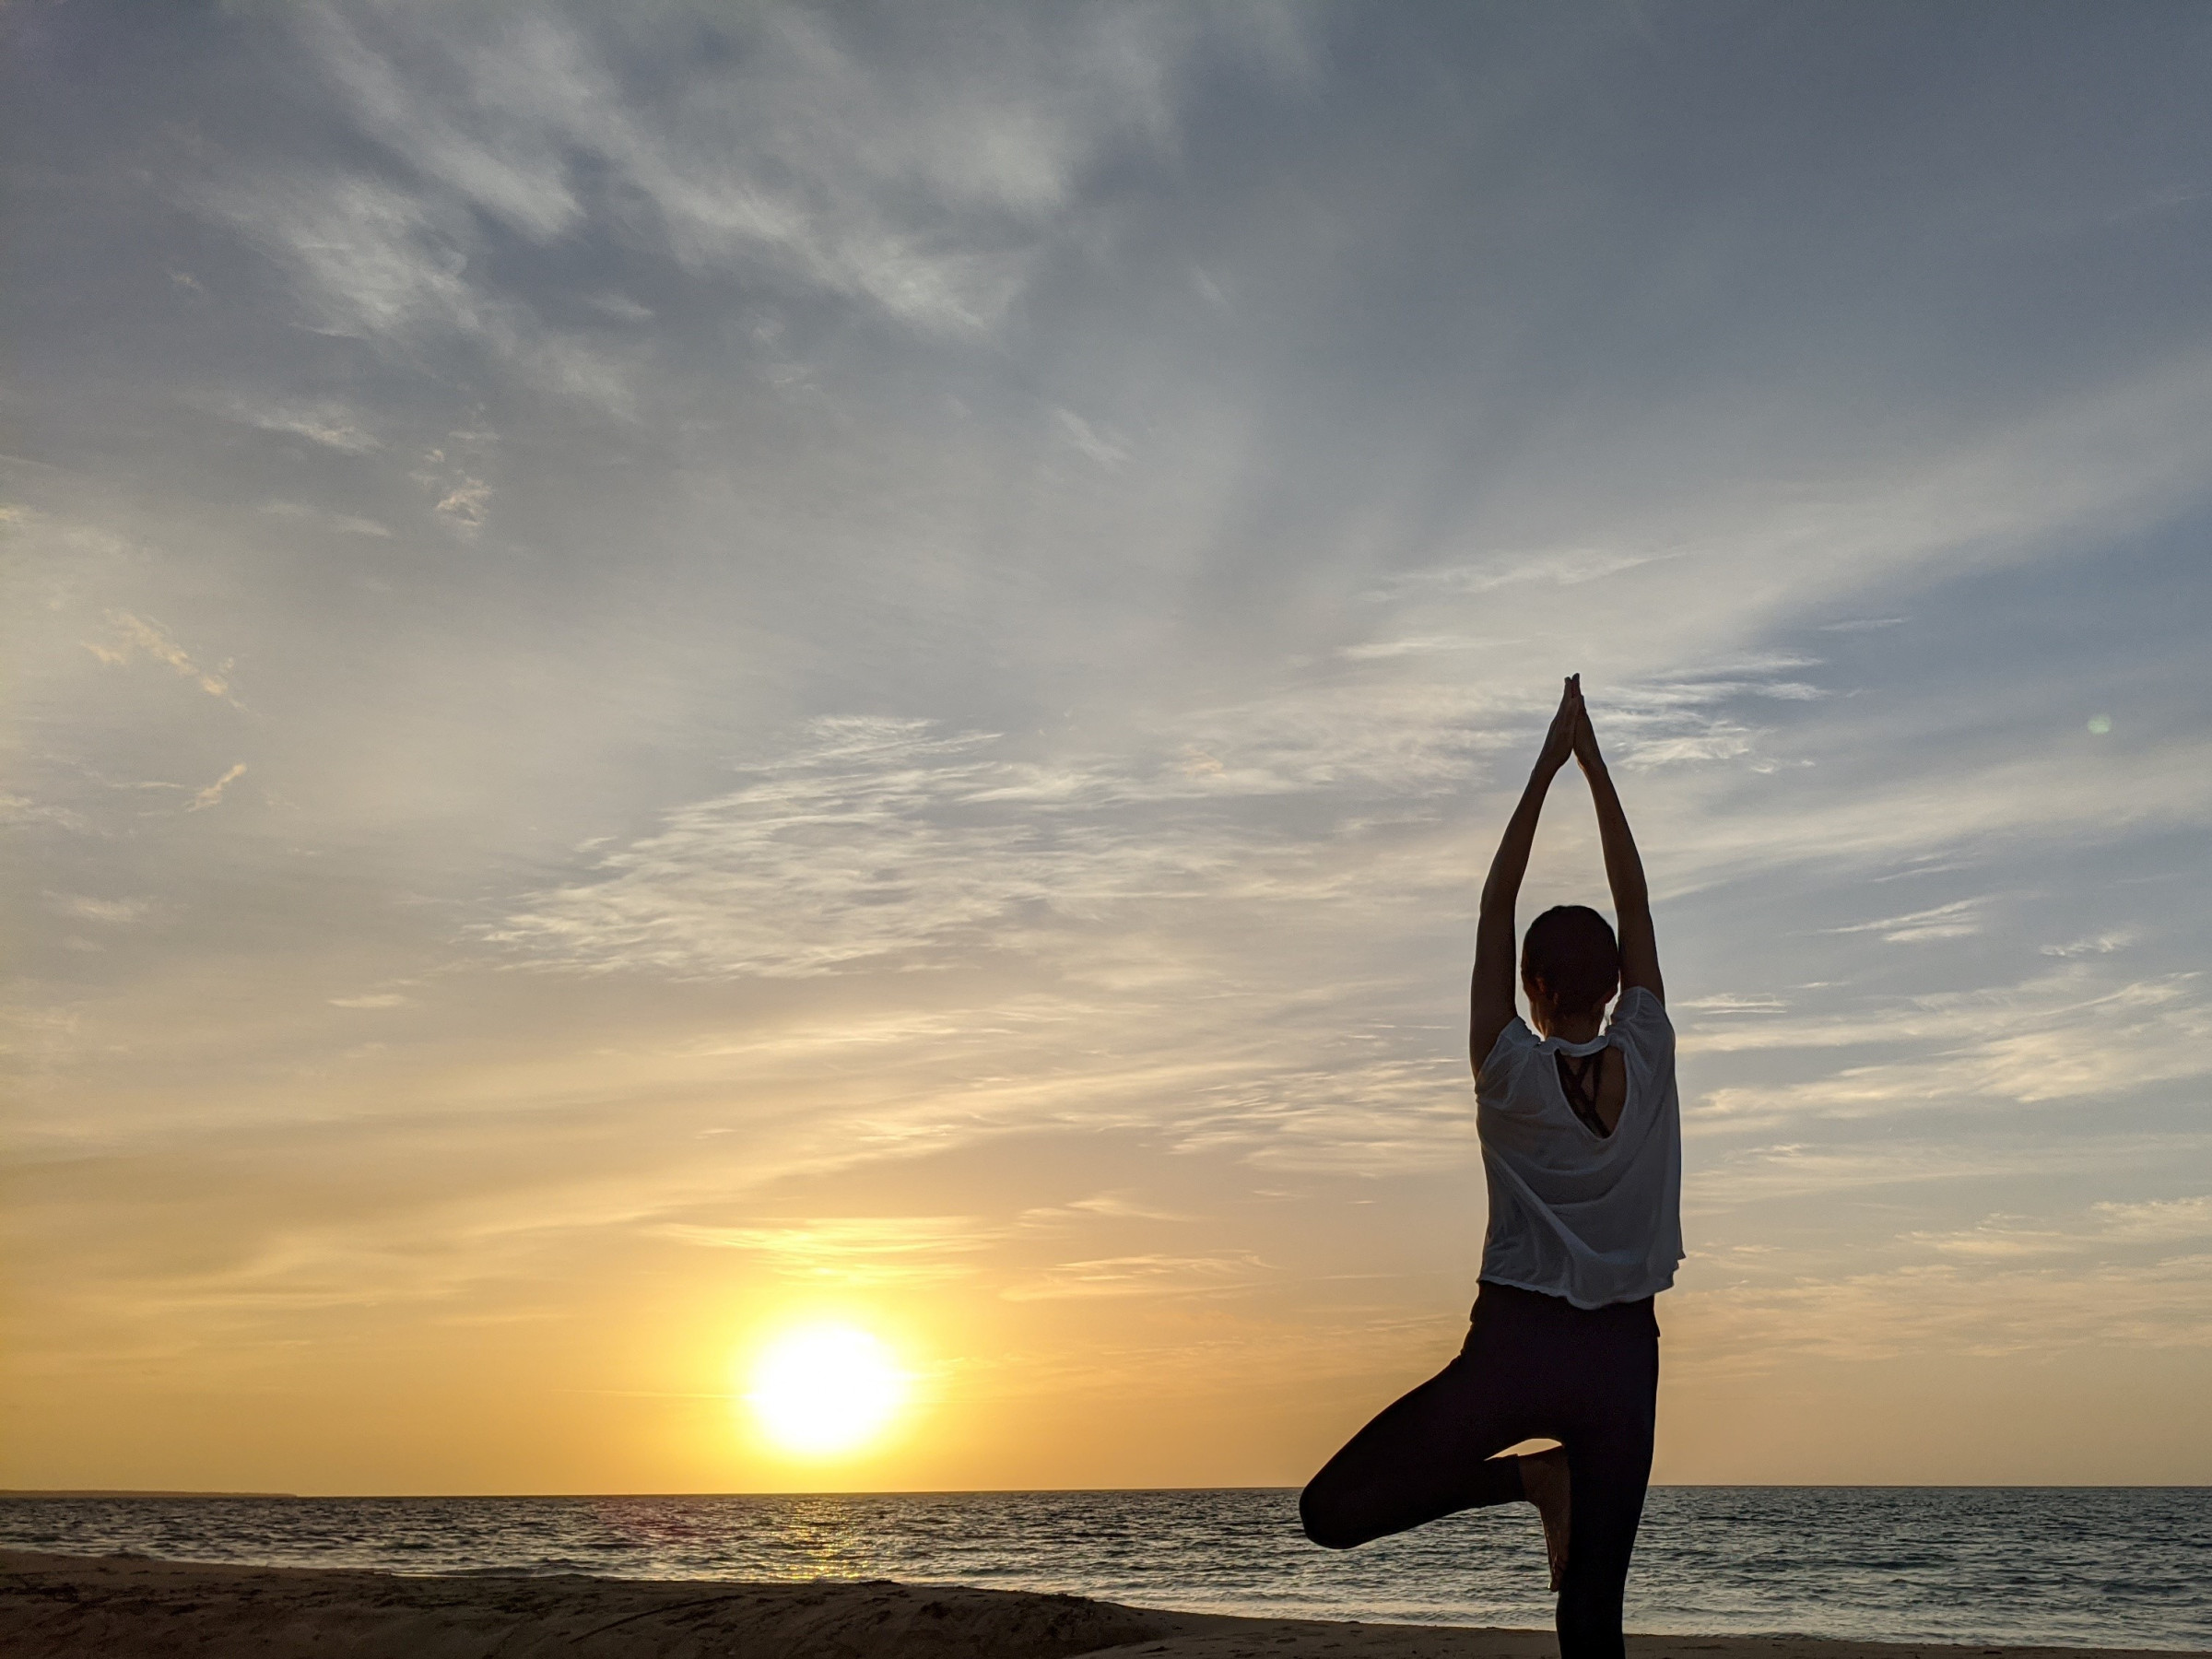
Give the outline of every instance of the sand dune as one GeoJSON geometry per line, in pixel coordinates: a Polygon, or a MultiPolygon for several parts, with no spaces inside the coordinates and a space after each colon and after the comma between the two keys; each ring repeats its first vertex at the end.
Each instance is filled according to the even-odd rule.
{"type": "MultiPolygon", "coordinates": [[[[368,1571],[228,1567],[0,1550],[0,1650],[13,1659],[159,1655],[163,1659],[1068,1659],[1078,1654],[1137,1659],[1535,1659],[1555,1650],[1549,1632],[1247,1618],[1160,1612],[1063,1595],[872,1582],[780,1583],[622,1581],[583,1577],[411,1577],[368,1571]]],[[[1902,1659],[1911,1654],[2081,1659],[2093,1651],[1893,1646],[1793,1638],[1631,1637],[1635,1659],[1902,1659]]]]}

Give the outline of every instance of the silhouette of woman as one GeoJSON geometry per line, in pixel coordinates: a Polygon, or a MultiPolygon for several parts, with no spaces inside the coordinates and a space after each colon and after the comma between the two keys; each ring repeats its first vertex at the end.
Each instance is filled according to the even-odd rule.
{"type": "Polygon", "coordinates": [[[1532,1500],[1544,1522],[1562,1659],[1620,1659],[1624,1585],[1648,1482],[1659,1364],[1653,1295],[1671,1284],[1679,1259],[1679,1129],[1673,1049],[1641,863],[1582,700],[1578,677],[1570,677],[1532,776],[1505,830],[1482,893],[1471,994],[1470,1045],[1489,1211],[1478,1293],[1464,1348],[1442,1371],[1381,1412],[1304,1488],[1300,1508],[1307,1536],[1325,1547],[1347,1548],[1469,1508],[1532,1500]],[[1529,926],[1520,968],[1531,1019],[1517,1017],[1513,990],[1514,906],[1547,787],[1571,754],[1592,787],[1619,934],[1586,906],[1555,907],[1529,926]],[[1558,1440],[1560,1447],[1525,1456],[1501,1454],[1530,1439],[1558,1440]]]}

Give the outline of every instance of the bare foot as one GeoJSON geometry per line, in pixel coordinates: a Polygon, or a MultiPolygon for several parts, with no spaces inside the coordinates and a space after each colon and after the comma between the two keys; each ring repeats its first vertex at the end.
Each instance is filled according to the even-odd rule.
{"type": "Polygon", "coordinates": [[[1524,1493],[1538,1510],[1543,1524],[1552,1592],[1560,1591],[1568,1565],[1571,1515],[1571,1484],[1567,1453],[1562,1446],[1535,1454],[1523,1454],[1518,1459],[1524,1493]]]}

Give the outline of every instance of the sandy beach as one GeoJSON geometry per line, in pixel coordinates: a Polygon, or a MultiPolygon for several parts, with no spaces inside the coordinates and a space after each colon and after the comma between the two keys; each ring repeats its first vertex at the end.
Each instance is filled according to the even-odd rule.
{"type": "MultiPolygon", "coordinates": [[[[353,1659],[688,1659],[742,1654],[750,1659],[1072,1659],[1076,1655],[1180,1659],[1536,1659],[1556,1650],[1549,1631],[1255,1618],[1154,1611],[1065,1595],[877,1582],[747,1583],[624,1581],[586,1577],[414,1577],[368,1571],[196,1565],[118,1557],[86,1558],[0,1550],[0,1649],[15,1659],[150,1654],[231,1659],[341,1655],[353,1659]]],[[[1630,1636],[1637,1659],[1900,1659],[1912,1655],[2069,1659],[2142,1653],[2129,1649],[1947,1647],[1777,1637],[1630,1636]]]]}

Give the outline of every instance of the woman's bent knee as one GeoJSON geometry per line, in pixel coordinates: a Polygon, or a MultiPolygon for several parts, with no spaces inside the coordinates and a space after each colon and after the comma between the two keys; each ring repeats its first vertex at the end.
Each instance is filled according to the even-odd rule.
{"type": "Polygon", "coordinates": [[[1303,1488],[1300,1500],[1300,1515],[1302,1530],[1310,1542],[1325,1548],[1345,1550],[1368,1541],[1370,1535],[1350,1524],[1340,1504],[1332,1501],[1319,1480],[1303,1488]]]}

